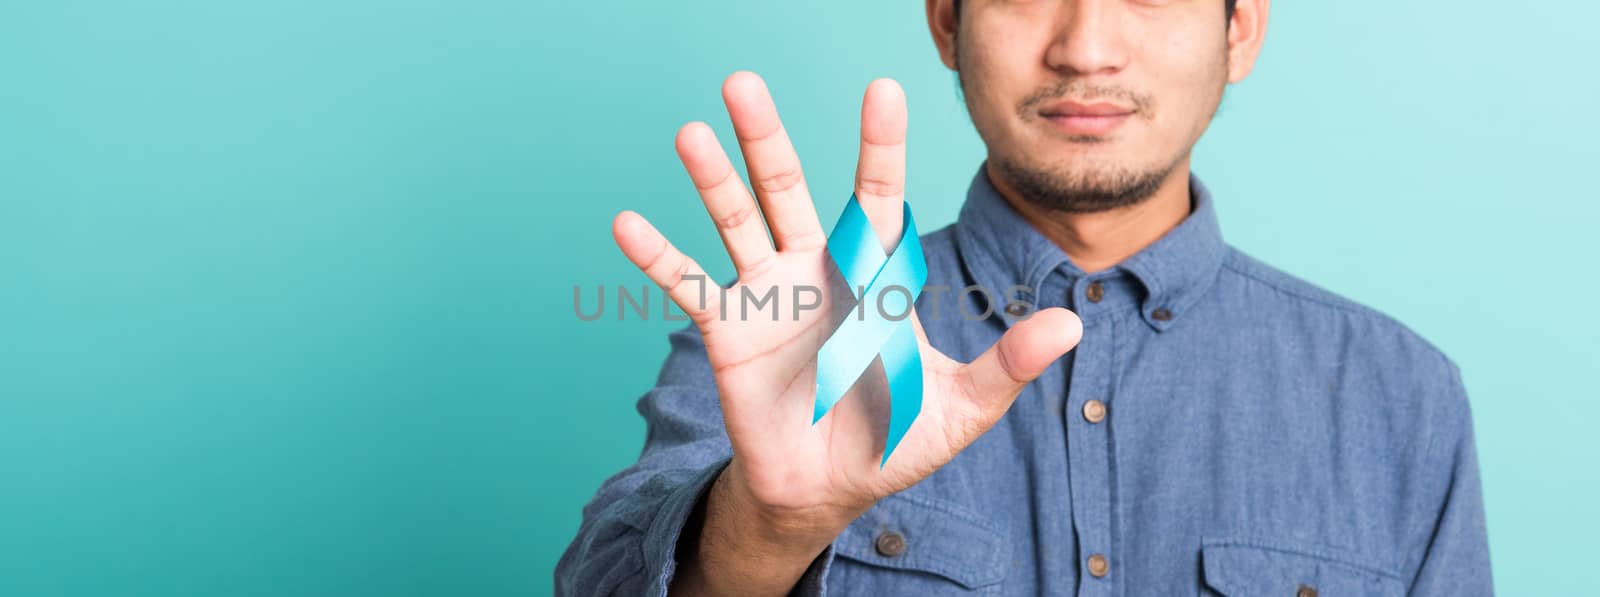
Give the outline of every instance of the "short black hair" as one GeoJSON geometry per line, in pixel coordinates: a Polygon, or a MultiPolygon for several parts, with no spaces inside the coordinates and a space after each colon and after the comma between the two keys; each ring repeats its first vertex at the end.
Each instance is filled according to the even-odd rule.
{"type": "MultiPolygon", "coordinates": [[[[1225,12],[1226,16],[1230,21],[1234,12],[1237,0],[1225,0],[1225,12]]],[[[960,15],[962,0],[954,0],[954,8],[958,20],[960,15]]]]}

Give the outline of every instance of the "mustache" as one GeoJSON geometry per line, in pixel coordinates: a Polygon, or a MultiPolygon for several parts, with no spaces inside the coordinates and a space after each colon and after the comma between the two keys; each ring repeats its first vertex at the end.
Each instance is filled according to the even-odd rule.
{"type": "Polygon", "coordinates": [[[1067,100],[1083,103],[1098,101],[1115,101],[1120,104],[1129,105],[1141,116],[1148,117],[1148,111],[1153,105],[1153,100],[1150,95],[1138,93],[1121,87],[1096,84],[1080,79],[1068,79],[1042,88],[1029,95],[1019,107],[1019,112],[1026,118],[1030,118],[1038,113],[1040,107],[1048,102],[1067,100]]]}

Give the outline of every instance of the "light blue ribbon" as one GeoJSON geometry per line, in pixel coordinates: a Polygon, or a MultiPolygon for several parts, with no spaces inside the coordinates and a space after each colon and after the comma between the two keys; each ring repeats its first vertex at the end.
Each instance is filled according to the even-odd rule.
{"type": "Polygon", "coordinates": [[[880,357],[887,377],[891,399],[889,427],[880,467],[884,465],[921,410],[923,386],[922,367],[917,340],[910,315],[927,279],[927,267],[909,205],[903,205],[903,232],[893,251],[885,257],[881,242],[853,193],[828,239],[827,248],[857,300],[857,306],[824,343],[817,356],[817,385],[813,424],[821,419],[868,368],[875,357],[880,357]]]}

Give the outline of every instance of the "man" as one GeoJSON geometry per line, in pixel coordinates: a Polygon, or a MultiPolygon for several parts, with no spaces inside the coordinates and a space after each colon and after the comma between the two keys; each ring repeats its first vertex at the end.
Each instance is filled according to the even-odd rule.
{"type": "MultiPolygon", "coordinates": [[[[557,566],[556,592],[574,595],[1196,595],[1478,595],[1492,592],[1470,411],[1455,365],[1421,338],[1387,317],[1289,276],[1226,246],[1220,235],[1212,196],[1190,172],[1190,154],[1229,85],[1249,74],[1265,35],[1270,0],[926,0],[930,28],[944,64],[958,73],[971,117],[988,149],[956,224],[922,237],[929,279],[914,312],[925,385],[920,415],[884,466],[885,372],[877,363],[822,420],[812,423],[817,351],[850,309],[792,147],[762,81],[747,72],[730,76],[723,91],[754,190],[753,198],[707,126],[695,122],[679,131],[677,149],[739,273],[732,289],[705,285],[702,269],[631,211],[618,216],[613,229],[621,250],[689,314],[694,325],[676,334],[658,385],[638,402],[650,430],[640,461],[608,480],[586,509],[578,536],[557,566]],[[776,318],[726,308],[768,288],[827,287],[822,307],[776,318]]],[[[903,94],[891,81],[875,81],[866,93],[855,191],[887,252],[901,235],[906,117],[903,94]]]]}

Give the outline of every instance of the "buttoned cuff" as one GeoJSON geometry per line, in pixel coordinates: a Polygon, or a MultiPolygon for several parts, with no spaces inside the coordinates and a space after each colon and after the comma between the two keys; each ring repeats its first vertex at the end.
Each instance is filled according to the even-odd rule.
{"type": "MultiPolygon", "coordinates": [[[[700,501],[728,464],[728,460],[724,459],[706,468],[686,481],[663,500],[645,535],[643,546],[647,577],[655,577],[650,595],[665,597],[675,574],[677,565],[676,549],[687,521],[700,501]]],[[[824,597],[826,593],[825,577],[835,555],[831,543],[810,565],[789,594],[795,597],[824,597]]]]}
{"type": "Polygon", "coordinates": [[[643,558],[646,566],[645,575],[656,579],[650,594],[659,597],[666,596],[677,567],[676,551],[684,526],[696,506],[729,463],[727,458],[709,466],[683,483],[663,500],[643,539],[643,558]]]}
{"type": "Polygon", "coordinates": [[[835,553],[834,547],[831,543],[811,564],[790,592],[790,597],[823,597],[827,596],[826,575],[832,564],[835,553]]]}

